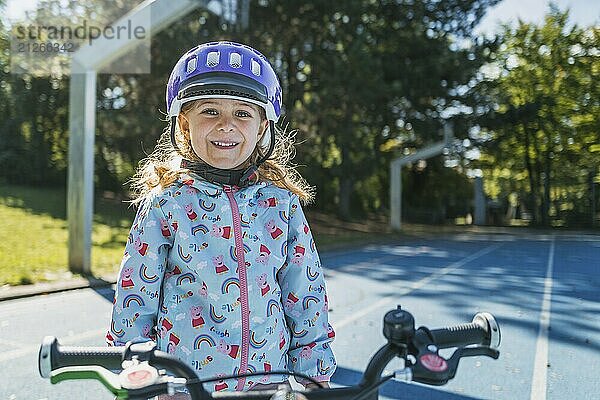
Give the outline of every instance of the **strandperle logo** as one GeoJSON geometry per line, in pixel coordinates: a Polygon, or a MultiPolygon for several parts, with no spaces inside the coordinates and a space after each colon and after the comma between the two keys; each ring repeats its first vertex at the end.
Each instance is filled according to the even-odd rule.
{"type": "Polygon", "coordinates": [[[68,19],[54,20],[44,23],[28,21],[17,21],[11,27],[11,72],[17,74],[30,74],[36,76],[61,75],[81,71],[72,68],[72,61],[77,61],[77,65],[86,65],[85,69],[93,69],[100,73],[150,73],[150,15],[149,11],[132,20],[126,17],[110,24],[106,24],[82,18],[78,21],[69,21],[68,19]],[[85,63],[91,59],[96,60],[89,64],[85,63]],[[98,42],[103,44],[94,48],[98,42]]]}
{"type": "Polygon", "coordinates": [[[135,39],[139,40],[146,39],[147,32],[145,26],[133,26],[132,20],[127,20],[126,24],[117,26],[109,25],[102,27],[89,24],[85,19],[83,23],[74,27],[68,26],[55,26],[51,25],[47,26],[31,25],[17,25],[13,28],[14,38],[18,40],[27,41],[62,41],[73,40],[86,41],[91,45],[93,40],[103,38],[108,40],[117,39],[135,39]]]}

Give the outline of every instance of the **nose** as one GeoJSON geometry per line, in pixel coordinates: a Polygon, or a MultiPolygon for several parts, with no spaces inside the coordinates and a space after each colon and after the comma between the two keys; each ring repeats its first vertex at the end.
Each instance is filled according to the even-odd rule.
{"type": "Polygon", "coordinates": [[[233,119],[230,117],[226,115],[222,115],[219,120],[218,127],[218,131],[225,132],[225,133],[230,132],[234,130],[234,126],[233,119]]]}

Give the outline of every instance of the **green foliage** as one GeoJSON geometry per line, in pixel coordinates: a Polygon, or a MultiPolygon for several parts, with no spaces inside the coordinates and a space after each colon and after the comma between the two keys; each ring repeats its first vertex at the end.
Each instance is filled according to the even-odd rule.
{"type": "Polygon", "coordinates": [[[252,23],[249,36],[241,36],[279,60],[290,121],[296,122],[307,141],[299,148],[298,157],[306,165],[305,174],[317,187],[317,205],[323,209],[334,210],[344,217],[388,207],[389,164],[401,148],[411,151],[424,145],[441,139],[440,128],[453,115],[450,109],[456,109],[469,100],[459,94],[459,89],[467,84],[481,64],[476,55],[488,45],[471,39],[472,29],[488,6],[497,1],[447,1],[436,3],[425,1],[404,2],[351,0],[343,2],[297,2],[293,1],[261,2],[251,9],[252,23]],[[273,25],[272,19],[282,22],[273,25]]]}
{"type": "MultiPolygon", "coordinates": [[[[9,185],[0,185],[0,218],[3,222],[5,232],[0,243],[0,285],[8,284],[15,285],[50,280],[66,279],[70,277],[67,266],[67,246],[66,195],[64,189],[38,188],[9,185]]],[[[92,257],[93,273],[98,276],[116,273],[134,214],[133,210],[120,203],[100,199],[94,219],[92,238],[92,257]]]]}
{"type": "Polygon", "coordinates": [[[404,215],[408,221],[421,222],[442,222],[446,219],[452,219],[472,213],[473,188],[471,182],[465,179],[464,174],[455,169],[444,167],[442,157],[435,157],[424,163],[417,164],[411,171],[403,176],[403,187],[407,187],[403,199],[407,205],[404,215]],[[427,214],[427,218],[421,218],[423,213],[427,214]]]}
{"type": "Polygon", "coordinates": [[[480,118],[487,141],[484,146],[485,155],[478,164],[484,169],[488,191],[495,197],[506,197],[510,192],[519,194],[522,204],[533,213],[534,222],[549,226],[552,219],[573,222],[573,218],[591,222],[591,211],[590,184],[590,177],[596,174],[600,159],[600,154],[591,151],[593,145],[599,142],[600,122],[599,80],[600,66],[600,31],[599,27],[583,28],[568,26],[568,14],[554,8],[548,13],[543,26],[522,23],[515,29],[507,28],[498,40],[503,43],[492,57],[496,59],[487,67],[488,77],[476,89],[488,104],[496,104],[480,118]]]}
{"type": "MultiPolygon", "coordinates": [[[[457,132],[466,132],[467,119],[460,113],[461,108],[474,103],[475,94],[466,91],[483,60],[480,56],[491,44],[473,37],[472,30],[488,8],[499,0],[448,0],[441,2],[418,0],[408,2],[361,0],[333,1],[258,0],[250,2],[249,29],[230,24],[205,10],[197,10],[152,38],[152,72],[145,75],[102,75],[98,76],[96,150],[96,189],[121,192],[140,159],[150,152],[163,129],[164,87],[172,66],[184,51],[202,42],[224,39],[243,41],[259,49],[270,58],[282,81],[287,123],[300,130],[297,160],[301,172],[318,190],[316,208],[336,212],[345,218],[388,209],[389,163],[395,157],[441,139],[441,128],[449,119],[454,121],[457,132]]],[[[64,75],[42,79],[29,76],[12,76],[3,68],[1,97],[3,110],[0,133],[0,168],[3,178],[13,182],[61,184],[66,180],[68,80],[64,75]]],[[[63,18],[69,15],[113,19],[112,11],[120,9],[109,2],[79,2],[78,10],[52,7],[59,0],[49,0],[40,7],[38,18],[63,18]]],[[[442,189],[448,175],[456,176],[459,186],[469,185],[467,179],[461,172],[445,171],[441,160],[430,163],[431,173],[421,174],[414,165],[404,193],[411,193],[412,185],[442,189]]],[[[436,190],[426,195],[432,207],[447,208],[448,196],[436,190]]],[[[470,191],[455,191],[456,201],[466,204],[470,201],[470,191]]],[[[407,195],[405,202],[410,206],[424,204],[417,196],[407,195]]]]}
{"type": "MultiPolygon", "coordinates": [[[[0,131],[0,170],[3,178],[10,182],[50,186],[65,185],[68,160],[68,111],[69,79],[64,70],[59,68],[55,70],[49,75],[40,75],[33,71],[23,74],[15,74],[11,73],[10,54],[9,32],[3,25],[0,31],[0,131]]],[[[65,3],[58,0],[39,1],[37,9],[27,18],[25,26],[75,26],[83,21],[95,21],[99,24],[114,19],[122,10],[122,2],[107,1],[69,2],[65,3]]]]}

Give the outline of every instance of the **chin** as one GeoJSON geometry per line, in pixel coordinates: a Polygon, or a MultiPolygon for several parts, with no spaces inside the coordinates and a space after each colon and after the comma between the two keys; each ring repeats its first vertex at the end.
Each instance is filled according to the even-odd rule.
{"type": "Polygon", "coordinates": [[[227,162],[216,162],[214,163],[208,163],[212,166],[216,168],[225,170],[230,169],[238,169],[242,168],[242,165],[237,163],[227,162]]]}

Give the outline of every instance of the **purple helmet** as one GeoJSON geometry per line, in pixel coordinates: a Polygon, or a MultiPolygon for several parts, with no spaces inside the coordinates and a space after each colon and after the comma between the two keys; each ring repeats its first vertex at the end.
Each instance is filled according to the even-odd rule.
{"type": "Polygon", "coordinates": [[[209,98],[228,98],[246,101],[257,105],[264,109],[268,120],[276,123],[279,119],[281,112],[281,87],[273,68],[262,54],[251,47],[241,44],[225,41],[202,44],[190,50],[182,56],[172,70],[167,86],[166,94],[167,112],[170,119],[178,115],[183,104],[195,100],[209,98]]]}

